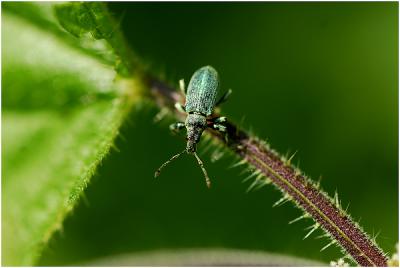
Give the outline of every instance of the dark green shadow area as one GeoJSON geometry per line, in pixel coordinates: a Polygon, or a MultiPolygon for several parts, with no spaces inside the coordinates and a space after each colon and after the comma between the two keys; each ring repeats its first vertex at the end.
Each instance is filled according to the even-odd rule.
{"type": "MultiPolygon", "coordinates": [[[[377,241],[386,252],[392,252],[398,237],[398,79],[398,3],[362,3],[212,3],[131,3],[109,4],[120,21],[131,47],[156,70],[175,83],[181,78],[189,79],[192,72],[202,65],[212,64],[220,73],[223,89],[232,88],[234,93],[222,109],[232,120],[239,122],[245,117],[244,126],[252,128],[257,135],[267,138],[273,147],[282,153],[298,151],[294,162],[301,160],[301,168],[316,181],[322,174],[322,187],[332,195],[337,188],[344,207],[350,202],[349,211],[371,235],[380,231],[377,241]]],[[[134,112],[122,131],[122,137],[116,142],[120,152],[114,151],[104,163],[87,191],[85,199],[66,221],[63,232],[56,235],[47,248],[41,260],[40,265],[65,265],[117,254],[180,248],[231,248],[275,252],[328,262],[341,256],[339,249],[331,247],[321,253],[320,249],[329,242],[311,238],[302,240],[311,221],[287,225],[301,213],[290,205],[272,209],[272,205],[281,196],[272,186],[246,194],[249,183],[242,183],[245,175],[239,175],[241,169],[226,169],[234,160],[228,156],[215,163],[210,163],[210,153],[202,154],[214,187],[207,191],[201,172],[193,158],[185,157],[170,165],[156,181],[153,177],[154,171],[166,159],[184,147],[184,139],[169,135],[167,121],[156,125],[152,121],[157,109],[141,108],[134,112]]]]}

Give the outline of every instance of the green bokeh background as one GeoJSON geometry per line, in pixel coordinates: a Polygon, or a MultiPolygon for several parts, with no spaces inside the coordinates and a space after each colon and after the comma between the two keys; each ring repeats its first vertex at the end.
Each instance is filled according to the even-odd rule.
{"type": "MultiPolygon", "coordinates": [[[[223,89],[231,88],[235,91],[222,110],[232,121],[241,122],[259,136],[268,139],[274,149],[282,153],[298,151],[295,160],[306,173],[316,180],[322,175],[322,187],[332,195],[336,189],[344,207],[350,202],[349,212],[370,234],[381,232],[376,241],[387,252],[392,252],[398,237],[398,3],[367,3],[109,3],[110,7],[119,20],[130,45],[157,73],[162,73],[175,84],[181,78],[189,79],[194,70],[204,65],[212,65],[219,71],[223,89]]],[[[239,174],[242,169],[227,169],[234,159],[227,155],[214,164],[210,160],[211,151],[202,155],[213,183],[211,191],[206,189],[201,172],[193,159],[185,157],[172,164],[158,180],[153,179],[154,170],[165,160],[184,146],[184,140],[169,134],[167,122],[152,123],[157,110],[146,106],[134,111],[125,125],[115,145],[120,151],[113,151],[99,169],[80,205],[66,221],[63,231],[55,235],[41,259],[41,265],[59,265],[76,263],[109,255],[173,248],[206,248],[217,247],[258,250],[282,253],[328,262],[342,255],[337,248],[331,247],[321,253],[320,249],[329,242],[311,238],[302,240],[311,221],[305,221],[291,225],[287,223],[301,214],[291,204],[272,209],[272,204],[280,198],[280,193],[271,185],[255,192],[245,193],[250,183],[242,183],[245,176],[239,174]]]]}

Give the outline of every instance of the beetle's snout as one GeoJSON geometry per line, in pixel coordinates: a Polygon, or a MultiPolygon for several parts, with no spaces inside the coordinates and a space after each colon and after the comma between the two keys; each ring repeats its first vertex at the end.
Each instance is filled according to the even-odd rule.
{"type": "Polygon", "coordinates": [[[188,140],[187,143],[186,149],[187,153],[192,154],[195,152],[196,152],[196,143],[191,140],[188,140]]]}
{"type": "Polygon", "coordinates": [[[188,153],[192,153],[196,152],[196,145],[199,141],[201,137],[203,131],[206,125],[206,119],[204,116],[196,114],[189,114],[187,118],[185,123],[187,131],[187,147],[186,149],[188,153]]]}
{"type": "Polygon", "coordinates": [[[199,142],[202,133],[202,129],[200,128],[196,128],[190,127],[188,128],[187,139],[187,145],[186,149],[188,153],[192,153],[196,152],[197,143],[199,142]]]}

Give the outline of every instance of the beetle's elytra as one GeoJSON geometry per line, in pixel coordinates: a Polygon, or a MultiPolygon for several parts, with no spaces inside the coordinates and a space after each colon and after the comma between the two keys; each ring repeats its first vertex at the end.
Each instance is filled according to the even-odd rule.
{"type": "Polygon", "coordinates": [[[186,149],[172,157],[159,168],[155,173],[155,177],[159,176],[162,169],[172,161],[178,158],[183,153],[193,154],[197,160],[205,176],[207,186],[210,187],[210,181],[207,172],[204,167],[203,163],[196,153],[196,146],[199,141],[204,130],[209,127],[224,133],[226,132],[226,126],[223,124],[227,121],[225,117],[213,117],[211,116],[215,107],[227,100],[232,91],[229,90],[216,102],[219,85],[219,79],[217,71],[212,66],[204,66],[196,71],[192,76],[186,92],[185,88],[184,81],[180,79],[180,88],[186,96],[185,106],[177,102],[175,106],[178,110],[186,113],[187,115],[185,122],[178,122],[169,126],[172,131],[179,131],[186,127],[187,133],[187,142],[186,149]]]}
{"type": "Polygon", "coordinates": [[[218,74],[215,69],[209,66],[201,68],[194,73],[187,88],[185,109],[188,114],[193,113],[199,113],[205,116],[211,115],[213,111],[219,85],[219,81],[218,74]]]}

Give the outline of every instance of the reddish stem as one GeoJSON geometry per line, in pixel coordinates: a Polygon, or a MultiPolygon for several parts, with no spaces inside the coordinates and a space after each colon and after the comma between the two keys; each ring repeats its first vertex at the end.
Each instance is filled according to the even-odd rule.
{"type": "MultiPolygon", "coordinates": [[[[314,183],[308,178],[300,174],[290,164],[286,162],[274,151],[267,146],[257,138],[251,136],[228,121],[227,125],[228,141],[216,131],[208,130],[213,137],[224,143],[238,155],[257,169],[262,174],[266,177],[291,200],[315,220],[355,261],[362,266],[387,266],[387,258],[383,252],[356,223],[352,221],[350,217],[324,192],[314,183]]],[[[158,80],[154,79],[147,79],[152,94],[158,105],[162,108],[170,108],[174,111],[173,106],[177,101],[181,101],[183,97],[179,92],[174,90],[158,80]]],[[[182,117],[181,114],[176,113],[177,117],[182,117]]]]}

